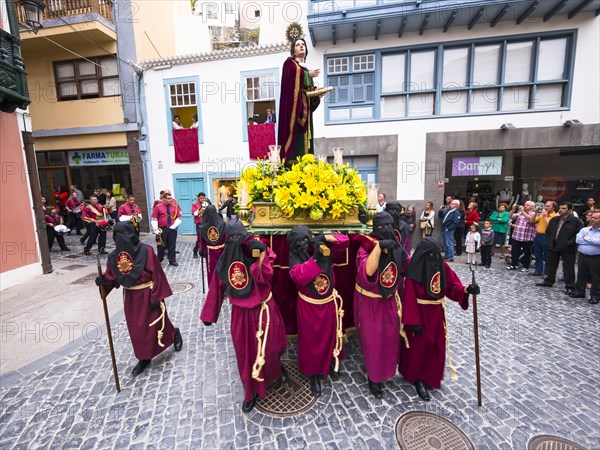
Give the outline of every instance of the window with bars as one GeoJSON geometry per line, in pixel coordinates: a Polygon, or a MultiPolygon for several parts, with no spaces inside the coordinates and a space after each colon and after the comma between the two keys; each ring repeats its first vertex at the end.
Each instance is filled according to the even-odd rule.
{"type": "Polygon", "coordinates": [[[272,74],[265,75],[246,77],[246,100],[251,102],[260,101],[269,101],[274,100],[275,96],[274,90],[275,92],[274,78],[272,74]]]}
{"type": "MultiPolygon", "coordinates": [[[[242,133],[244,142],[248,140],[248,126],[252,124],[260,125],[273,123],[276,124],[278,119],[277,114],[277,103],[276,101],[279,97],[279,74],[276,68],[263,69],[244,72],[240,72],[240,83],[241,85],[244,105],[242,116],[242,133]]],[[[274,128],[276,134],[277,125],[274,128]]]]}
{"type": "Polygon", "coordinates": [[[197,129],[198,133],[198,142],[203,144],[203,122],[201,108],[201,88],[199,77],[192,77],[165,79],[163,83],[166,114],[166,122],[168,133],[169,145],[173,145],[173,133],[183,129],[197,129]]]}
{"type": "Polygon", "coordinates": [[[171,108],[194,106],[196,106],[197,102],[196,95],[196,85],[192,82],[187,83],[175,83],[169,85],[169,92],[170,104],[171,108]]]}
{"type": "Polygon", "coordinates": [[[118,62],[115,56],[107,56],[105,57],[91,57],[84,59],[54,62],[54,72],[56,84],[57,100],[64,101],[114,96],[121,95],[118,70],[118,62]]]}
{"type": "Polygon", "coordinates": [[[439,44],[394,50],[386,49],[371,55],[333,56],[327,60],[327,84],[336,87],[335,92],[329,95],[328,107],[328,121],[341,121],[357,119],[391,119],[546,110],[568,107],[571,85],[572,56],[575,52],[573,33],[550,33],[528,37],[519,36],[493,40],[487,39],[464,44],[458,43],[439,44]],[[356,72],[374,70],[376,61],[380,61],[380,72],[369,87],[369,78],[356,79],[356,72]],[[358,115],[353,109],[357,103],[371,101],[375,107],[370,117],[363,111],[358,115]],[[340,76],[342,62],[352,60],[352,70],[340,76]],[[369,98],[377,92],[376,98],[369,98]]]}

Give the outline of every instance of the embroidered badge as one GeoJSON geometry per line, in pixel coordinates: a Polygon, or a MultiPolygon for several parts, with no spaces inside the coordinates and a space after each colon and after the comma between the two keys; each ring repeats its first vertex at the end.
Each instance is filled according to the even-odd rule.
{"type": "Polygon", "coordinates": [[[380,285],[386,288],[390,288],[394,286],[396,282],[398,276],[398,272],[396,264],[394,262],[390,262],[385,268],[382,272],[380,276],[380,285]]]}
{"type": "Polygon", "coordinates": [[[216,227],[212,226],[208,229],[208,230],[207,234],[208,238],[211,242],[215,242],[219,240],[220,235],[218,230],[216,227]]]}
{"type": "Polygon", "coordinates": [[[116,266],[120,273],[127,275],[132,271],[134,265],[133,260],[130,255],[126,252],[121,252],[117,255],[117,259],[116,266]]]}
{"type": "Polygon", "coordinates": [[[430,285],[430,291],[434,294],[439,294],[441,291],[441,286],[440,282],[441,276],[439,271],[431,278],[430,285]]]}
{"type": "Polygon", "coordinates": [[[327,276],[323,274],[319,274],[313,281],[314,286],[317,292],[321,295],[325,294],[329,289],[330,285],[330,281],[328,277],[327,276]]]}
{"type": "Polygon", "coordinates": [[[247,286],[248,282],[248,274],[245,265],[238,261],[231,263],[229,270],[229,277],[230,283],[235,289],[242,290],[247,286]]]}
{"type": "Polygon", "coordinates": [[[402,238],[401,234],[398,230],[394,229],[394,233],[399,243],[402,243],[402,238]]]}

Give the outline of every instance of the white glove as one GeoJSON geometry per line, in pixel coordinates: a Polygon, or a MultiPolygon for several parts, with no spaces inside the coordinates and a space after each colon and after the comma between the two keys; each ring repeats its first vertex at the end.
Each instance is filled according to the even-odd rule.
{"type": "Polygon", "coordinates": [[[197,210],[193,213],[194,216],[198,216],[201,210],[199,209],[197,210]]]}
{"type": "Polygon", "coordinates": [[[152,233],[155,234],[159,234],[158,221],[156,220],[152,220],[151,223],[152,233]]]}
{"type": "Polygon", "coordinates": [[[119,221],[131,221],[131,217],[133,216],[122,215],[119,219],[119,221]]]}
{"type": "Polygon", "coordinates": [[[169,228],[175,230],[181,223],[182,222],[181,219],[177,218],[175,221],[169,228]]]}

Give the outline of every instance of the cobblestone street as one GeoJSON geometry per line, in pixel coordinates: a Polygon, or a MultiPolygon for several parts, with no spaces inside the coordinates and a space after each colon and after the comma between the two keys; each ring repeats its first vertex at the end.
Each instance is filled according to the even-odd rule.
{"type": "MultiPolygon", "coordinates": [[[[457,425],[478,449],[525,449],[528,441],[536,435],[549,434],[565,437],[589,449],[600,449],[600,306],[566,296],[561,283],[550,289],[535,287],[536,277],[505,270],[505,264],[495,256],[491,269],[479,268],[475,276],[482,289],[478,301],[483,407],[477,407],[472,309],[463,312],[453,301],[448,308],[451,356],[459,372],[459,381],[451,381],[448,369],[441,390],[432,392],[431,403],[419,400],[413,387],[399,375],[384,384],[384,399],[376,400],[369,391],[357,337],[350,331],[339,373],[323,381],[323,394],[308,411],[290,418],[270,417],[254,409],[249,415],[241,413],[242,389],[229,329],[230,306],[226,301],[219,322],[207,328],[198,320],[203,301],[199,259],[192,259],[192,238],[179,236],[179,267],[163,266],[171,283],[192,283],[195,287],[165,300],[173,324],[181,329],[184,341],[183,351],[177,353],[171,348],[162,353],[143,374],[134,379],[129,372],[136,363],[123,317],[111,309],[113,335],[122,391],[115,391],[106,335],[99,330],[63,356],[46,359],[41,367],[29,375],[3,374],[0,390],[0,449],[112,448],[155,449],[363,449],[398,448],[394,430],[397,420],[407,411],[421,410],[439,414],[457,425]]],[[[465,254],[452,265],[464,283],[471,281],[465,254]]],[[[295,360],[295,339],[289,338],[285,359],[295,360]]],[[[77,259],[77,263],[90,265],[86,273],[95,272],[95,257],[77,259]]],[[[79,298],[70,292],[72,303],[101,301],[97,298],[79,298]]],[[[70,236],[67,243],[77,253],[83,247],[70,236]]],[[[65,257],[52,254],[55,261],[65,257]]]]}

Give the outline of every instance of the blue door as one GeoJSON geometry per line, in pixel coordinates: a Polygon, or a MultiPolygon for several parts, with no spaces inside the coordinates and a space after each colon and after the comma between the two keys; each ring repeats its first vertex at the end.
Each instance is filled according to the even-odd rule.
{"type": "Polygon", "coordinates": [[[204,176],[192,174],[184,174],[180,175],[174,175],[174,196],[181,208],[182,222],[178,229],[179,234],[196,234],[195,226],[191,212],[191,206],[196,201],[196,197],[199,192],[205,192],[205,187],[204,176]]]}

